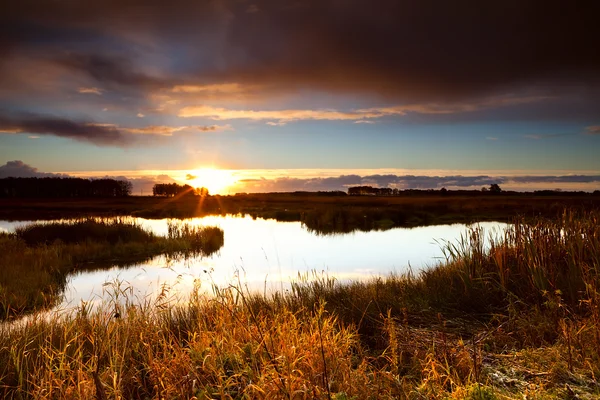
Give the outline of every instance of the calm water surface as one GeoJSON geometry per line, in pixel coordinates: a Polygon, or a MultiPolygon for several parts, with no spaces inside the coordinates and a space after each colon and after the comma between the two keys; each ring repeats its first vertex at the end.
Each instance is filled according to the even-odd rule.
{"type": "MultiPolygon", "coordinates": [[[[319,236],[307,231],[300,222],[285,222],[229,216],[215,216],[185,220],[190,224],[217,226],[223,229],[225,237],[224,246],[215,254],[209,257],[184,260],[170,260],[161,256],[144,263],[125,268],[114,268],[81,273],[72,275],[64,295],[64,301],[58,308],[63,309],[79,305],[82,300],[97,303],[115,296],[117,287],[125,291],[130,299],[141,301],[152,300],[165,289],[170,296],[184,298],[197,284],[210,293],[213,284],[222,287],[240,282],[252,290],[287,290],[290,281],[298,280],[300,276],[314,277],[325,274],[340,281],[355,280],[406,272],[410,269],[414,272],[435,265],[444,259],[441,247],[446,241],[456,242],[469,228],[462,224],[407,228],[398,228],[385,231],[355,232],[347,234],[319,236]]],[[[158,234],[167,234],[167,220],[135,219],[158,234]]],[[[479,223],[487,235],[500,233],[505,225],[500,223],[479,223]]],[[[25,222],[12,222],[0,221],[0,230],[11,231],[25,222]]]]}

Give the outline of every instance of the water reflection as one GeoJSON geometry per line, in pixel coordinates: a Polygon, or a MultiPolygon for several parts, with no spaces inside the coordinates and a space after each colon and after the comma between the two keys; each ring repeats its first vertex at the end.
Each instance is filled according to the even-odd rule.
{"type": "MultiPolygon", "coordinates": [[[[440,241],[456,241],[467,231],[467,226],[461,224],[407,228],[396,228],[383,231],[355,232],[330,236],[320,236],[312,233],[299,222],[279,222],[275,220],[253,219],[249,217],[213,216],[186,220],[189,224],[221,227],[225,233],[225,244],[218,252],[208,257],[189,259],[169,259],[163,256],[126,268],[115,267],[72,275],[66,289],[64,301],[59,307],[64,308],[78,305],[81,300],[96,302],[114,295],[116,285],[138,301],[150,301],[169,286],[171,295],[178,295],[183,298],[197,285],[209,292],[213,284],[221,287],[237,283],[238,279],[252,290],[285,290],[291,280],[297,280],[300,274],[324,273],[341,281],[353,280],[385,275],[391,272],[404,273],[410,268],[415,272],[425,267],[435,265],[443,256],[440,241]]],[[[159,234],[167,234],[167,220],[155,220],[137,219],[139,223],[159,234]]],[[[479,224],[486,232],[500,232],[504,224],[487,222],[479,224]]],[[[0,229],[12,230],[21,223],[0,222],[0,229]]]]}

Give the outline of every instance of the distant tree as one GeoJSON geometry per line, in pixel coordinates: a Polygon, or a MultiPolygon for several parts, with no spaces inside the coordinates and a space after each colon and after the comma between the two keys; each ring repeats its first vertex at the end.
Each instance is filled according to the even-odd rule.
{"type": "Polygon", "coordinates": [[[447,189],[444,187],[443,186],[440,190],[440,191],[442,194],[446,194],[447,193],[447,189]]]}
{"type": "Polygon", "coordinates": [[[498,184],[494,183],[495,184],[491,184],[489,188],[489,191],[493,193],[500,193],[502,190],[498,184]]]}
{"type": "Polygon", "coordinates": [[[199,187],[201,188],[196,188],[196,194],[200,196],[208,196],[209,194],[209,190],[205,187],[199,187]]]}
{"type": "Polygon", "coordinates": [[[374,188],[370,186],[357,186],[348,188],[348,195],[369,195],[386,196],[390,196],[394,193],[392,188],[374,188]]]}
{"type": "Polygon", "coordinates": [[[202,188],[195,189],[189,185],[180,185],[176,183],[164,183],[160,184],[155,184],[152,191],[154,196],[166,196],[168,197],[179,196],[208,195],[208,189],[202,188]]]}
{"type": "Polygon", "coordinates": [[[481,190],[481,192],[488,192],[488,188],[486,187],[482,187],[481,190]]]}

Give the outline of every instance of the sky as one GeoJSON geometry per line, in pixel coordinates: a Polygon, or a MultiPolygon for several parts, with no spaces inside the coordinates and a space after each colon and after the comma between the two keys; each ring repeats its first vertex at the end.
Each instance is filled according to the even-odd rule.
{"type": "Polygon", "coordinates": [[[337,190],[360,184],[405,188],[474,188],[498,182],[517,190],[543,189],[600,190],[600,31],[596,28],[600,7],[592,1],[468,1],[262,0],[120,0],[23,0],[3,5],[0,14],[0,176],[115,176],[134,180],[134,193],[148,191],[153,182],[187,182],[225,193],[244,191],[337,190]]]}

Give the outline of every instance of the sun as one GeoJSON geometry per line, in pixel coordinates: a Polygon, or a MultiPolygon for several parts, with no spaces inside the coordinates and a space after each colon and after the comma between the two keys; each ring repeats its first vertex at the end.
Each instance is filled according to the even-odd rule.
{"type": "Polygon", "coordinates": [[[208,189],[210,194],[224,194],[225,189],[234,184],[236,180],[230,171],[211,168],[202,168],[200,169],[190,170],[187,176],[186,183],[195,188],[204,187],[208,189]]]}

